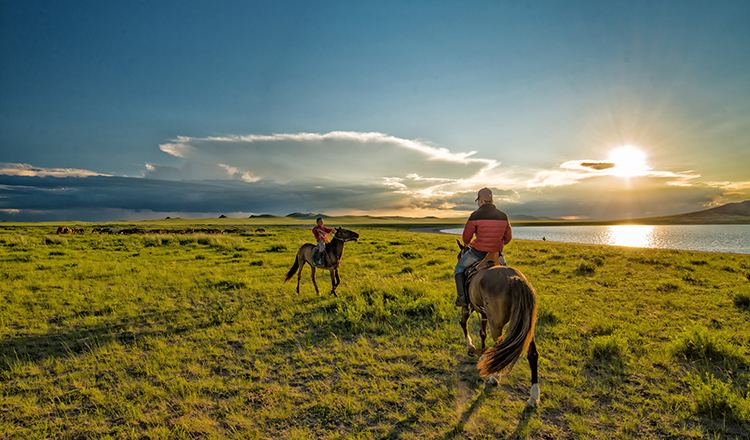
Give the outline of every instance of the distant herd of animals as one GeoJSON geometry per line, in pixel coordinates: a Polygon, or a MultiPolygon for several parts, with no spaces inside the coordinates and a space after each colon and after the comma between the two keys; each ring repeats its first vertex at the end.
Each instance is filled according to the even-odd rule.
{"type": "MultiPolygon", "coordinates": [[[[186,229],[153,229],[131,228],[102,228],[96,227],[91,229],[91,233],[120,235],[119,234],[129,235],[134,234],[192,234],[196,233],[207,234],[251,233],[266,233],[265,229],[261,228],[254,229],[226,229],[204,228],[196,229],[192,228],[186,229]]],[[[84,229],[72,227],[60,226],[57,230],[57,235],[68,235],[85,234],[84,229]]]]}

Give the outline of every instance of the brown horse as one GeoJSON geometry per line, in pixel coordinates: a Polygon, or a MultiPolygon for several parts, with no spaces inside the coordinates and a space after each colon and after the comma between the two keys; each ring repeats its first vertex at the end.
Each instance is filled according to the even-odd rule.
{"type": "MultiPolygon", "coordinates": [[[[339,227],[335,229],[334,239],[331,242],[326,244],[325,256],[323,266],[318,266],[318,268],[329,270],[331,275],[332,290],[331,293],[336,297],[336,288],[340,283],[339,272],[339,268],[344,248],[344,244],[349,241],[357,241],[359,238],[359,234],[350,230],[339,227]]],[[[296,271],[298,274],[298,280],[296,292],[299,293],[299,289],[302,271],[305,263],[310,264],[312,272],[311,278],[315,288],[316,292],[320,297],[320,293],[316,281],[316,267],[313,263],[313,249],[317,246],[310,243],[306,243],[300,247],[297,253],[296,258],[294,263],[285,276],[284,282],[288,282],[293,276],[296,271]]]]}
{"type": "MultiPolygon", "coordinates": [[[[535,406],[539,403],[539,392],[537,372],[538,354],[534,338],[535,323],[537,314],[536,293],[532,286],[521,272],[511,267],[497,265],[481,267],[469,282],[467,290],[467,305],[463,307],[461,324],[470,354],[482,355],[478,364],[479,373],[484,377],[490,376],[490,383],[497,383],[501,376],[510,372],[520,356],[528,352],[528,360],[530,365],[532,388],[528,405],[535,406]],[[480,334],[482,341],[482,350],[476,350],[468,333],[468,319],[474,310],[481,315],[482,323],[480,334]],[[495,345],[487,349],[485,345],[488,322],[495,345]],[[503,338],[502,330],[508,324],[507,332],[503,338]]],[[[458,242],[460,249],[459,258],[470,248],[458,242]]]]}

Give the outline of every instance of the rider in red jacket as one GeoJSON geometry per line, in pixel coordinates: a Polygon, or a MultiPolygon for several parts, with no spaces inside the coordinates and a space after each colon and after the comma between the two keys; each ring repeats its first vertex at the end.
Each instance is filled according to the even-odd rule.
{"type": "Polygon", "coordinates": [[[316,226],[312,230],[313,233],[317,242],[317,246],[318,252],[319,257],[317,263],[322,265],[325,250],[325,246],[328,240],[327,234],[334,232],[334,229],[328,228],[323,225],[323,218],[316,218],[316,226]]]}
{"type": "Polygon", "coordinates": [[[462,238],[465,246],[471,246],[458,262],[454,271],[457,293],[456,307],[462,307],[466,304],[465,281],[465,270],[477,261],[481,261],[488,252],[499,252],[499,260],[502,265],[506,265],[502,249],[512,240],[512,230],[507,215],[495,207],[491,190],[482,187],[477,196],[478,209],[471,214],[464,228],[462,238]],[[477,238],[472,242],[473,237],[477,238]]]}

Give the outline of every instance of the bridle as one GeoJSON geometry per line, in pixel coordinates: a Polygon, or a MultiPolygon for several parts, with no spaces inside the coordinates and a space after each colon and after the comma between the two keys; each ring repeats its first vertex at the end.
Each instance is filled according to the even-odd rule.
{"type": "Polygon", "coordinates": [[[340,238],[334,235],[334,237],[333,238],[344,242],[345,243],[352,240],[356,240],[353,238],[348,237],[344,239],[345,238],[340,238]]]}

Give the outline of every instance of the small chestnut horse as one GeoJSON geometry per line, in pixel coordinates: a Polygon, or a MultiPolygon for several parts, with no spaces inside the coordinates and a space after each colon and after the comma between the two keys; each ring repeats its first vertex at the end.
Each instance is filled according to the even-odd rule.
{"type": "MultiPolygon", "coordinates": [[[[510,372],[520,356],[527,352],[531,371],[531,396],[527,404],[533,407],[539,404],[539,391],[537,373],[538,354],[534,338],[534,333],[537,313],[536,292],[522,273],[514,268],[498,265],[486,268],[483,261],[480,268],[470,281],[467,290],[467,305],[463,307],[461,323],[469,354],[482,356],[478,364],[479,373],[484,377],[490,376],[490,383],[497,383],[501,376],[510,372]],[[480,334],[482,341],[482,350],[476,350],[468,333],[468,319],[474,310],[482,316],[482,324],[480,334]],[[488,322],[495,345],[487,349],[485,343],[488,322]],[[507,332],[504,337],[501,330],[508,324],[507,332]]],[[[470,248],[458,242],[460,248],[459,259],[470,248]]]]}
{"type": "MultiPolygon", "coordinates": [[[[339,269],[344,248],[344,244],[349,241],[356,241],[360,238],[358,233],[337,226],[332,242],[326,244],[324,263],[320,268],[330,271],[331,277],[332,289],[331,293],[336,297],[336,287],[340,284],[339,269]]],[[[313,249],[317,246],[310,243],[306,243],[301,246],[297,253],[296,258],[294,263],[285,276],[284,282],[288,282],[293,276],[296,271],[298,274],[298,280],[296,292],[299,293],[301,276],[305,263],[310,264],[312,272],[311,278],[315,288],[316,292],[320,297],[320,293],[316,281],[316,267],[313,263],[313,249]]]]}

